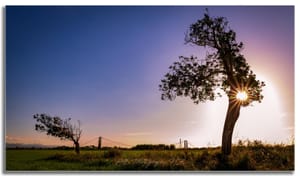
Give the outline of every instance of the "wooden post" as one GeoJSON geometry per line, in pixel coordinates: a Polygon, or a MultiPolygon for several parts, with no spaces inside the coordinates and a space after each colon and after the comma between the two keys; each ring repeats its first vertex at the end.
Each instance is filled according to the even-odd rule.
{"type": "Polygon", "coordinates": [[[101,148],[102,137],[100,136],[98,139],[98,150],[102,149],[101,148]]]}

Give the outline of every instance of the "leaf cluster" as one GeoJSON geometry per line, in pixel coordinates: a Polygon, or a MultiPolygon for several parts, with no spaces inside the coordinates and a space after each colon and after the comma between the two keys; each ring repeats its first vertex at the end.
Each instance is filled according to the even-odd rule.
{"type": "MultiPolygon", "coordinates": [[[[165,79],[161,80],[162,84],[158,86],[163,93],[161,98],[164,100],[167,99],[172,100],[176,98],[176,96],[187,96],[191,98],[196,104],[204,101],[208,99],[213,101],[216,97],[215,90],[220,85],[221,77],[216,76],[224,72],[220,64],[216,59],[211,56],[208,56],[205,62],[205,64],[201,64],[201,61],[196,57],[189,57],[179,56],[179,62],[174,62],[174,64],[169,67],[170,72],[165,75],[165,79]]],[[[219,93],[218,96],[222,96],[219,93]]]]}

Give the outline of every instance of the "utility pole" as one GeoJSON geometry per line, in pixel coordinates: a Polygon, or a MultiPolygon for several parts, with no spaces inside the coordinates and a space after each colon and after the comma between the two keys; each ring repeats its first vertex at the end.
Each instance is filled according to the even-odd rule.
{"type": "Polygon", "coordinates": [[[101,148],[102,141],[102,137],[100,136],[98,139],[98,150],[102,149],[101,148]]]}

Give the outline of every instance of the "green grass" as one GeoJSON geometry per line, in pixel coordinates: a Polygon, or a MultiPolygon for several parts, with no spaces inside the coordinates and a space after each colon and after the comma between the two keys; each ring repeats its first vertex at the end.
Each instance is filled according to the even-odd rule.
{"type": "Polygon", "coordinates": [[[280,170],[289,171],[294,170],[294,146],[278,146],[255,145],[253,146],[237,146],[233,147],[232,154],[227,157],[220,154],[220,148],[214,148],[194,150],[122,150],[114,149],[101,151],[91,150],[83,150],[79,156],[73,151],[69,150],[34,150],[30,149],[26,150],[6,150],[6,171],[54,171],[58,170],[71,171],[78,170],[82,171],[103,170],[107,170],[111,171],[118,170],[254,170],[269,171],[280,170]]]}

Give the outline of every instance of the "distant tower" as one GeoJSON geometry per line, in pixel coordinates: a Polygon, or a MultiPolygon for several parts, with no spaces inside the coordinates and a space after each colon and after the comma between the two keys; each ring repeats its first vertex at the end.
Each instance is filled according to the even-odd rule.
{"type": "Polygon", "coordinates": [[[101,148],[102,141],[102,137],[100,136],[98,139],[98,150],[102,149],[101,148]]]}
{"type": "Polygon", "coordinates": [[[188,149],[188,141],[186,140],[184,140],[184,149],[188,149]]]}

